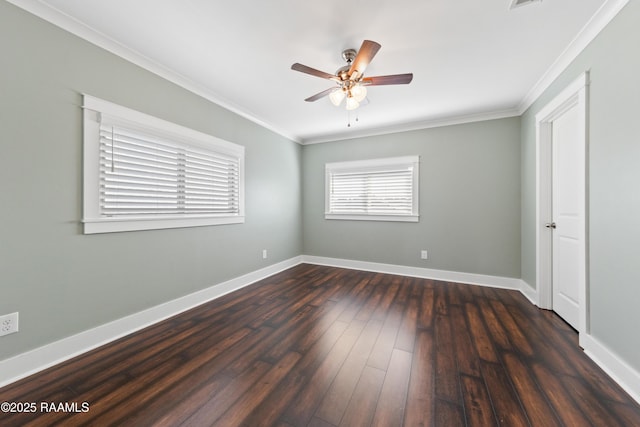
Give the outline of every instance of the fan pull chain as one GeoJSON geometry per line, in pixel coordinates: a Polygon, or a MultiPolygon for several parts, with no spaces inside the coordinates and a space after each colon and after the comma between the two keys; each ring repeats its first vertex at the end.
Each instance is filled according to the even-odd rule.
{"type": "MultiPolygon", "coordinates": [[[[351,115],[350,111],[347,111],[348,116],[348,120],[347,127],[351,127],[351,115]]],[[[355,121],[356,123],[359,122],[359,116],[360,115],[356,114],[355,121]]]]}

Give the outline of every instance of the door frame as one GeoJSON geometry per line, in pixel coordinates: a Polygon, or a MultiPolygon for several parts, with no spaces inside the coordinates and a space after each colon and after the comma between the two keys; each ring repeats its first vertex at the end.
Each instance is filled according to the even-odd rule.
{"type": "Polygon", "coordinates": [[[584,177],[581,189],[581,198],[584,202],[584,226],[582,244],[580,248],[579,301],[579,321],[578,332],[580,338],[590,330],[589,320],[588,263],[587,257],[588,237],[588,201],[587,197],[588,133],[588,97],[589,71],[582,74],[536,114],[536,271],[536,287],[538,306],[544,309],[552,309],[553,286],[552,281],[552,233],[550,229],[546,228],[545,224],[552,222],[552,121],[576,105],[579,110],[581,134],[580,138],[583,144],[585,161],[581,173],[584,177]]]}

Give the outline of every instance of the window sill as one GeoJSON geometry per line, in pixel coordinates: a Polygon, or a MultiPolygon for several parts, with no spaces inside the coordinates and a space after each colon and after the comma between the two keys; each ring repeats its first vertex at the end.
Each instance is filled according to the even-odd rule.
{"type": "Polygon", "coordinates": [[[163,229],[232,224],[244,223],[244,216],[234,216],[232,217],[213,217],[179,218],[146,218],[142,219],[124,218],[120,218],[84,219],[84,234],[92,234],[118,232],[137,231],[157,229],[163,229]]]}
{"type": "Polygon", "coordinates": [[[401,216],[397,215],[365,215],[343,214],[331,214],[325,213],[325,219],[330,220],[346,220],[369,221],[379,221],[402,222],[419,222],[419,215],[405,215],[401,216]]]}

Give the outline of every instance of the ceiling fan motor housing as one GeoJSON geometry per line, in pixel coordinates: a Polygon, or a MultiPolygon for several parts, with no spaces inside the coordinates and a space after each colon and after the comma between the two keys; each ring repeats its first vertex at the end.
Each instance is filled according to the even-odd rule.
{"type": "Polygon", "coordinates": [[[346,65],[341,67],[336,71],[335,75],[343,81],[349,79],[348,72],[350,69],[351,65],[357,54],[357,51],[354,49],[347,49],[342,52],[342,58],[346,61],[346,65]]]}
{"type": "Polygon", "coordinates": [[[345,49],[342,53],[342,58],[350,65],[353,61],[357,55],[357,51],[354,49],[345,49]]]}

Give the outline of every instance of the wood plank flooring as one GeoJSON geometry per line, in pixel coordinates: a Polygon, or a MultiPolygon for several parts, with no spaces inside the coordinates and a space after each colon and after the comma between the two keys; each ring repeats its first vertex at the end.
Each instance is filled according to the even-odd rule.
{"type": "Polygon", "coordinates": [[[302,264],[1,389],[0,401],[36,405],[33,413],[0,413],[0,426],[94,425],[99,426],[335,426],[640,426],[640,406],[583,354],[577,343],[577,334],[555,314],[535,308],[519,292],[352,270],[302,264]]]}

